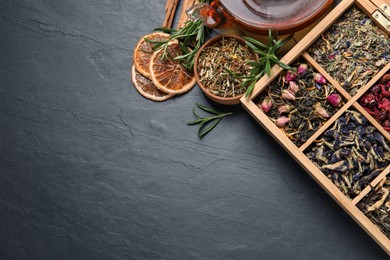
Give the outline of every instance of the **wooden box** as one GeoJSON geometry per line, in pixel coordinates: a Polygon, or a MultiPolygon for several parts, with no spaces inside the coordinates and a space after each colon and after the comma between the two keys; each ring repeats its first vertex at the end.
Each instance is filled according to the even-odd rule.
{"type": "MultiPolygon", "coordinates": [[[[377,225],[368,218],[358,206],[361,201],[385,178],[390,177],[390,167],[389,160],[385,160],[385,165],[378,175],[374,178],[355,196],[346,196],[342,189],[335,184],[325,173],[324,166],[320,166],[307,156],[312,148],[317,144],[325,132],[333,126],[337,120],[341,118],[348,109],[359,113],[367,119],[369,124],[384,137],[386,143],[390,145],[390,134],[358,103],[362,96],[370,90],[386,73],[390,73],[389,53],[385,53],[387,58],[381,69],[373,72],[370,80],[361,85],[357,92],[352,94],[342,87],[346,84],[336,78],[341,74],[346,74],[346,68],[341,68],[336,72],[329,73],[326,63],[321,66],[313,56],[308,53],[314,49],[318,40],[326,43],[326,39],[323,35],[333,28],[332,26],[340,22],[341,17],[354,8],[365,14],[375,25],[382,30],[385,43],[389,45],[390,19],[389,8],[390,0],[343,0],[314,28],[282,58],[283,62],[290,65],[298,60],[303,61],[325,77],[328,83],[333,85],[344,101],[335,113],[331,116],[306,140],[297,146],[275,123],[258,105],[261,97],[265,95],[272,84],[281,78],[287,72],[276,65],[272,68],[270,77],[266,76],[260,79],[250,97],[244,97],[240,100],[244,107],[288,152],[353,219],[386,251],[390,256],[390,240],[380,229],[377,225]]],[[[322,48],[323,52],[328,55],[326,48],[322,48]]],[[[371,49],[375,52],[375,45],[371,49]]]]}

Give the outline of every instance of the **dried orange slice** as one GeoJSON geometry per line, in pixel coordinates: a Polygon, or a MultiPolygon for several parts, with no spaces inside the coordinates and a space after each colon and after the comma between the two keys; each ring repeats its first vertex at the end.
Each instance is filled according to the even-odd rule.
{"type": "Polygon", "coordinates": [[[141,95],[149,99],[156,101],[163,101],[172,97],[175,94],[169,94],[159,90],[155,86],[151,80],[144,76],[136,70],[135,65],[133,65],[132,68],[132,80],[134,84],[135,87],[141,95]]]}
{"type": "Polygon", "coordinates": [[[177,42],[173,41],[174,42],[170,42],[167,48],[168,54],[166,59],[162,58],[164,52],[163,48],[153,54],[150,60],[150,66],[149,70],[151,75],[151,79],[156,87],[161,90],[168,93],[177,94],[183,93],[191,89],[195,85],[196,81],[195,77],[192,73],[187,71],[179,62],[174,60],[173,58],[181,54],[181,50],[177,42]]]}
{"type": "Polygon", "coordinates": [[[151,34],[146,35],[143,37],[141,39],[137,44],[134,50],[133,59],[134,59],[134,63],[138,72],[139,72],[146,77],[150,78],[149,67],[150,59],[152,55],[151,51],[154,44],[149,42],[145,41],[145,37],[153,41],[161,41],[166,40],[169,38],[169,34],[158,32],[156,32],[151,34]]]}

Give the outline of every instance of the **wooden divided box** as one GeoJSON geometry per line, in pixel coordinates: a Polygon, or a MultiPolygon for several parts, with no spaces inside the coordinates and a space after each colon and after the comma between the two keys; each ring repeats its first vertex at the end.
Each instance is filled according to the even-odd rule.
{"type": "Polygon", "coordinates": [[[389,38],[390,26],[390,13],[389,0],[343,0],[313,29],[288,52],[281,60],[285,63],[296,68],[296,72],[289,72],[277,66],[272,68],[270,77],[266,76],[259,80],[250,98],[242,97],[241,102],[246,109],[289,153],[354,220],[390,255],[390,73],[390,42],[389,38]]]}

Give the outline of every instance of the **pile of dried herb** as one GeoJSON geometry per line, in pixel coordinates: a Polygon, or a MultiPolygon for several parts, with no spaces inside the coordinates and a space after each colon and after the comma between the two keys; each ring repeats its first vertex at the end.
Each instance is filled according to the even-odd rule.
{"type": "Polygon", "coordinates": [[[278,127],[282,128],[286,135],[299,147],[308,140],[332,115],[336,113],[343,104],[341,97],[320,73],[316,73],[313,68],[304,63],[297,63],[292,66],[296,68],[296,72],[288,71],[281,75],[278,79],[273,81],[261,94],[258,100],[258,107],[271,118],[278,127]]]}
{"type": "Polygon", "coordinates": [[[389,197],[390,189],[390,176],[387,176],[387,178],[383,179],[369,194],[358,203],[358,207],[373,223],[377,225],[384,234],[390,239],[390,195],[389,197]]]}
{"type": "Polygon", "coordinates": [[[355,197],[375,178],[390,164],[390,147],[382,135],[374,127],[370,125],[367,119],[359,113],[355,111],[347,110],[344,115],[339,118],[330,129],[326,130],[322,136],[305,152],[308,158],[312,160],[343,193],[348,197],[352,199],[355,197]]]}
{"type": "Polygon", "coordinates": [[[253,54],[248,46],[243,44],[236,39],[231,37],[222,37],[220,41],[218,41],[211,45],[204,48],[200,53],[198,63],[197,69],[200,81],[209,92],[220,97],[235,97],[245,93],[246,88],[242,86],[243,76],[248,76],[251,68],[251,66],[247,63],[255,60],[255,55],[253,54]],[[240,77],[234,77],[232,73],[239,76],[240,77]],[[225,70],[229,70],[231,73],[225,70]]]}
{"type": "Polygon", "coordinates": [[[359,101],[360,104],[365,108],[367,112],[375,118],[389,133],[390,131],[390,74],[385,74],[382,78],[379,83],[373,86],[368,92],[363,95],[359,101]]]}
{"type": "Polygon", "coordinates": [[[364,85],[381,69],[390,61],[390,43],[389,39],[383,31],[376,26],[368,16],[355,7],[352,7],[316,41],[308,51],[308,52],[332,77],[336,79],[345,90],[352,95],[355,95],[360,88],[364,85]]]}

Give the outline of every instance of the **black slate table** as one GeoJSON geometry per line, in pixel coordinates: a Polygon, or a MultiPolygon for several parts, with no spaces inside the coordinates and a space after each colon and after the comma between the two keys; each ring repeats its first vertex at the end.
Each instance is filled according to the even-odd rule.
{"type": "Polygon", "coordinates": [[[44,0],[40,1],[18,0],[1,0],[0,5],[0,206],[0,259],[386,259],[387,255],[376,244],[288,155],[240,106],[229,108],[209,103],[197,86],[186,94],[161,103],[152,102],[141,97],[132,85],[129,72],[132,61],[132,50],[139,38],[161,24],[164,17],[165,1],[126,0],[44,0]],[[196,127],[186,126],[186,122],[193,119],[192,110],[196,101],[223,111],[234,110],[234,115],[223,120],[217,128],[202,140],[196,136],[196,127]]]}

